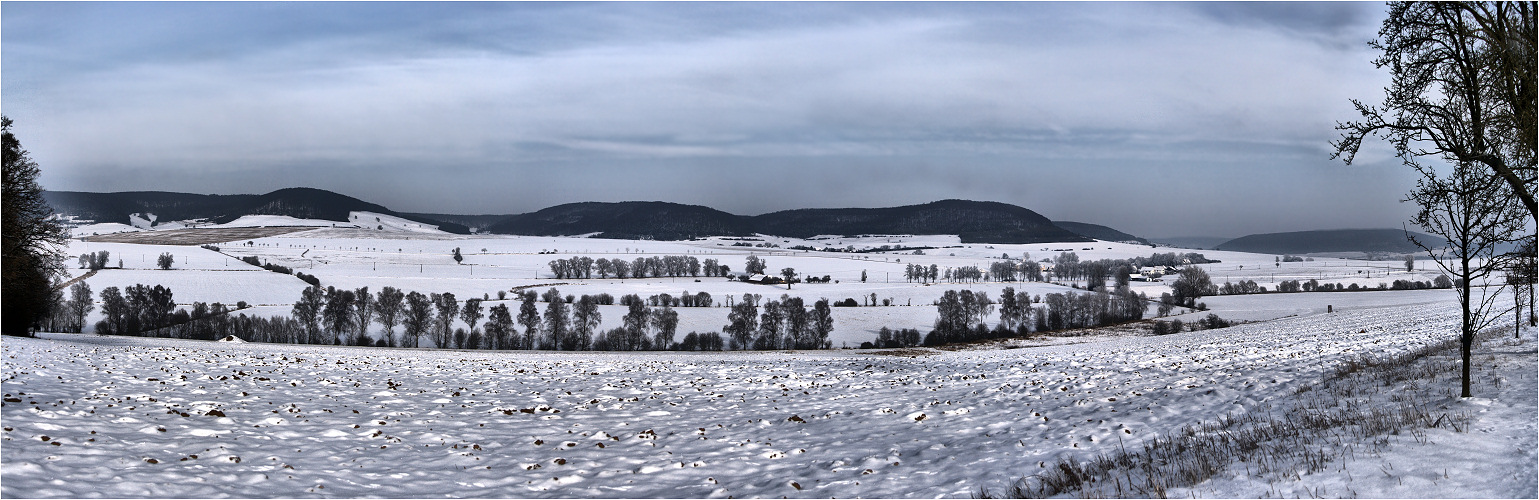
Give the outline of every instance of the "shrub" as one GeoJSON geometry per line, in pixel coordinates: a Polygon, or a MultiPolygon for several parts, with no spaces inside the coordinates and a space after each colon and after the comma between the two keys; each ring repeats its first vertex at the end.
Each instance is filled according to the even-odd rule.
{"type": "Polygon", "coordinates": [[[157,259],[157,266],[163,270],[170,270],[174,262],[174,256],[168,252],[166,253],[162,253],[157,259]]]}

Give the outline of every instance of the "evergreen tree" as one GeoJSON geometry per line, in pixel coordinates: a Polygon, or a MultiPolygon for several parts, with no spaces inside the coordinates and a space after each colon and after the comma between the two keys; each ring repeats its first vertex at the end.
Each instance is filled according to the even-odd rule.
{"type": "Polygon", "coordinates": [[[0,115],[0,140],[3,144],[3,191],[0,195],[0,217],[3,221],[0,239],[0,269],[0,334],[30,336],[34,325],[50,316],[54,304],[51,298],[53,278],[63,274],[63,263],[59,248],[65,243],[67,235],[57,221],[51,218],[53,212],[42,196],[43,189],[37,182],[39,168],[11,131],[12,120],[0,115]]]}

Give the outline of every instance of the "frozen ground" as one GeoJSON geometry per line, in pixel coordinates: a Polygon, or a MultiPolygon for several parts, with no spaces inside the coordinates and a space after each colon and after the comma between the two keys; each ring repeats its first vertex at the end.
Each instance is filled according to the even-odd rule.
{"type": "MultiPolygon", "coordinates": [[[[5,401],[0,408],[0,494],[6,497],[348,497],[967,497],[982,487],[999,488],[1061,457],[1110,451],[1195,422],[1287,396],[1352,356],[1399,352],[1448,338],[1458,315],[1449,301],[1432,304],[1364,307],[1334,314],[1314,313],[1225,329],[1063,346],[989,351],[915,351],[912,356],[841,352],[591,354],[501,353],[217,343],[60,334],[2,340],[5,401]]],[[[1439,434],[1434,448],[1394,447],[1384,457],[1396,467],[1450,467],[1449,477],[1433,482],[1430,468],[1397,481],[1361,478],[1379,466],[1358,459],[1359,497],[1533,496],[1535,368],[1532,334],[1504,360],[1504,392],[1468,404],[1480,407],[1471,432],[1439,434]],[[1526,470],[1530,482],[1512,480],[1526,470]]],[[[1192,493],[1207,496],[1261,496],[1267,485],[1216,482],[1192,493]]]]}
{"type": "MultiPolygon", "coordinates": [[[[1049,283],[911,283],[902,278],[909,263],[944,267],[977,266],[983,269],[1003,257],[1045,259],[1070,250],[1084,260],[1132,257],[1183,250],[1110,242],[1015,245],[963,244],[954,236],[881,236],[799,239],[759,236],[748,244],[775,244],[782,248],[732,246],[745,241],[722,238],[669,242],[566,237],[480,236],[324,227],[290,234],[218,244],[223,254],[195,246],[156,245],[71,241],[66,255],[105,250],[111,252],[110,265],[121,263],[125,269],[105,269],[85,281],[97,292],[109,286],[162,284],[171,288],[177,303],[185,308],[195,301],[283,305],[295,302],[306,285],[295,277],[267,272],[237,260],[246,255],[317,276],[324,286],[352,289],[366,286],[376,292],[385,285],[423,293],[452,292],[458,299],[496,297],[497,292],[526,286],[542,292],[553,286],[570,295],[609,293],[614,297],[709,292],[717,308],[680,308],[679,338],[690,332],[719,332],[727,322],[726,303],[750,293],[777,300],[783,293],[800,297],[809,305],[818,299],[869,301],[872,294],[892,307],[835,308],[832,340],[835,347],[873,340],[881,327],[929,330],[937,314],[931,304],[947,289],[972,289],[998,299],[1006,286],[1036,296],[1072,290],[1067,286],[1049,283]],[[772,274],[790,266],[803,276],[830,276],[836,283],[800,283],[790,288],[749,284],[717,277],[694,277],[627,279],[554,279],[548,264],[553,260],[581,256],[632,261],[639,257],[686,255],[702,260],[713,258],[739,272],[749,254],[765,259],[772,274]],[[920,255],[909,252],[849,253],[787,250],[798,245],[818,248],[931,247],[920,255]],[[155,270],[156,255],[172,252],[176,262],[171,271],[155,270]],[[460,248],[465,262],[457,264],[451,257],[454,248],[460,248]]],[[[1394,269],[1400,263],[1321,258],[1307,262],[1279,263],[1276,255],[1205,251],[1206,256],[1223,262],[1204,265],[1217,283],[1249,279],[1273,289],[1278,281],[1296,279],[1370,286],[1399,279],[1432,280],[1433,271],[1394,269]]],[[[1380,292],[1374,291],[1204,298],[1213,311],[1226,318],[1250,322],[1361,304],[1434,303],[1447,292],[1380,292]]],[[[603,330],[620,326],[624,307],[601,307],[603,330]]],[[[1134,289],[1155,297],[1170,290],[1166,282],[1133,282],[1134,289]]],[[[101,319],[100,307],[87,320],[89,326],[101,319]]],[[[275,222],[258,218],[246,222],[275,222]]],[[[72,268],[74,277],[85,271],[72,268]]]]}

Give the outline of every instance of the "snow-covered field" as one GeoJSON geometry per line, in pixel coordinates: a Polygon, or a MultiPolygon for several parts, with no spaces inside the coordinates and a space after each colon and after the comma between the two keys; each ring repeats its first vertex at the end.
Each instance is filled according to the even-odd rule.
{"type": "MultiPolygon", "coordinates": [[[[460,298],[496,298],[497,292],[520,287],[557,288],[564,294],[656,295],[709,292],[715,308],[679,308],[679,333],[720,331],[727,322],[725,305],[747,293],[774,300],[784,294],[801,297],[808,304],[823,298],[867,303],[872,294],[891,307],[834,308],[834,346],[855,346],[873,339],[880,327],[929,330],[936,315],[932,304],[947,288],[982,291],[997,300],[1006,286],[1033,295],[1070,291],[1070,287],[1049,283],[916,283],[903,279],[908,264],[935,265],[942,269],[974,265],[984,270],[1004,256],[1041,260],[1072,250],[1081,260],[1120,259],[1187,250],[1108,242],[1016,245],[963,244],[954,236],[880,236],[803,239],[762,236],[748,243],[778,245],[783,248],[733,246],[742,240],[722,238],[672,242],[563,237],[473,236],[436,233],[325,227],[291,234],[218,244],[222,254],[199,247],[72,241],[66,255],[105,250],[111,252],[110,267],[121,262],[125,270],[105,269],[85,281],[97,292],[109,286],[162,284],[172,289],[177,304],[190,305],[193,301],[282,305],[293,303],[306,285],[295,277],[262,271],[237,259],[248,255],[318,277],[323,285],[349,289],[390,286],[426,294],[449,292],[460,298]],[[714,259],[740,272],[749,254],[765,260],[772,275],[789,266],[802,276],[830,276],[834,283],[801,283],[787,288],[744,283],[719,277],[554,279],[549,262],[577,256],[625,260],[670,255],[714,259]],[[932,247],[924,252],[848,253],[787,250],[796,245],[839,248],[932,247]],[[172,252],[176,262],[171,271],[155,270],[156,255],[172,252]],[[463,264],[450,258],[455,247],[463,252],[463,264]]],[[[1282,280],[1293,279],[1371,286],[1400,279],[1429,281],[1438,275],[1434,271],[1391,269],[1401,263],[1322,258],[1307,262],[1277,263],[1278,256],[1203,250],[1204,255],[1221,263],[1204,265],[1216,283],[1249,279],[1273,289],[1282,280]]],[[[1311,293],[1246,297],[1210,297],[1204,301],[1223,317],[1248,321],[1264,320],[1357,303],[1384,304],[1433,302],[1447,292],[1376,292],[1311,293]]],[[[602,306],[603,329],[619,327],[624,307],[602,306]]],[[[1133,282],[1133,289],[1155,297],[1170,290],[1167,282],[1133,282]]],[[[101,319],[99,309],[87,321],[88,326],[101,319]]]]}
{"type": "MultiPolygon", "coordinates": [[[[995,492],[1061,458],[1103,453],[1229,413],[1256,411],[1314,384],[1345,360],[1410,350],[1454,336],[1458,314],[1450,290],[1208,296],[1206,303],[1221,316],[1252,324],[1151,338],[1138,331],[947,350],[672,353],[574,353],[413,350],[205,342],[63,334],[1,339],[4,402],[0,414],[0,497],[442,496],[529,497],[967,497],[986,487],[995,492]]],[[[834,308],[834,346],[860,344],[882,327],[929,329],[937,313],[931,303],[947,289],[986,291],[996,300],[1006,285],[1035,295],[1071,290],[1051,283],[910,284],[902,278],[906,264],[984,267],[1005,255],[1041,260],[1068,249],[1084,260],[1145,256],[1174,249],[1105,242],[1028,245],[963,244],[948,236],[881,236],[803,240],[763,237],[775,245],[935,247],[922,254],[806,252],[736,245],[729,239],[670,242],[398,232],[327,227],[219,245],[221,253],[198,247],[71,241],[67,255],[108,250],[111,266],[85,279],[97,293],[109,286],[166,284],[182,306],[194,301],[262,304],[246,313],[285,315],[305,284],[297,278],[248,265],[237,258],[251,256],[318,276],[324,286],[455,293],[461,300],[519,287],[558,288],[567,295],[709,292],[719,307],[680,309],[679,333],[721,331],[728,296],[790,294],[808,299],[891,300],[889,307],[834,308]],[[555,280],[549,261],[581,255],[597,259],[679,255],[715,259],[739,272],[750,254],[808,276],[828,275],[839,282],[775,287],[705,277],[555,280]],[[166,251],[176,257],[172,270],[157,270],[154,258],[166,251]],[[449,257],[460,247],[464,264],[449,257]]],[[[1280,487],[1226,476],[1181,492],[1182,496],[1290,496],[1326,490],[1330,496],[1534,496],[1535,359],[1531,329],[1501,365],[1508,381],[1494,397],[1453,403],[1482,406],[1469,433],[1438,433],[1434,448],[1390,447],[1373,467],[1413,467],[1418,474],[1364,478],[1366,459],[1280,487]],[[1464,473],[1435,479],[1427,455],[1464,473]]],[[[1214,281],[1307,279],[1372,286],[1397,279],[1432,280],[1433,271],[1392,269],[1400,263],[1330,259],[1279,264],[1273,255],[1205,251],[1214,281]]],[[[619,326],[623,308],[605,305],[603,329],[619,326]]],[[[1163,282],[1133,284],[1153,297],[1170,289],[1163,282]]]]}
{"type": "MultiPolygon", "coordinates": [[[[437,496],[504,497],[966,497],[985,487],[996,490],[1062,457],[1104,453],[1186,425],[1288,396],[1351,357],[1396,353],[1445,339],[1456,325],[1451,303],[1369,307],[1331,314],[1317,313],[1217,330],[1028,349],[919,352],[895,355],[845,351],[749,353],[498,353],[221,343],[60,334],[0,340],[5,375],[0,493],[7,497],[437,496]]],[[[1517,385],[1516,400],[1486,398],[1483,403],[1527,428],[1439,434],[1439,456],[1458,473],[1432,484],[1359,478],[1360,496],[1405,497],[1463,496],[1476,491],[1498,496],[1534,496],[1534,386],[1531,378],[1517,385]],[[1477,457],[1455,451],[1468,445],[1491,453],[1477,457]],[[1530,474],[1527,484],[1508,477],[1516,471],[1530,474]]],[[[1192,491],[1209,496],[1260,496],[1276,486],[1229,480],[1192,491]]],[[[1534,374],[1532,330],[1515,350],[1525,356],[1518,366],[1534,374]]],[[[1385,456],[1394,467],[1431,467],[1424,458],[1385,456]]]]}

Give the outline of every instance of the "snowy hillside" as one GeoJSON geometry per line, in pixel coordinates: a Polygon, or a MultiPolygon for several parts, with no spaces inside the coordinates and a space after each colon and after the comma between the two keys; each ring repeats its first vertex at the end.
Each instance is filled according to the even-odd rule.
{"type": "MultiPolygon", "coordinates": [[[[985,486],[996,491],[1058,459],[1133,447],[1153,436],[1228,413],[1254,411],[1318,381],[1339,363],[1364,355],[1389,355],[1446,339],[1456,315],[1447,301],[1433,306],[1372,307],[1346,313],[1322,313],[1219,330],[1046,348],[891,355],[843,352],[666,354],[493,353],[197,342],[61,334],[0,340],[6,377],[0,491],[7,497],[427,496],[522,497],[967,497],[985,486]]],[[[1485,421],[1475,412],[1475,432],[1438,434],[1440,451],[1480,445],[1498,467],[1460,467],[1448,478],[1385,481],[1365,477],[1327,494],[1388,497],[1533,496],[1534,388],[1532,378],[1515,385],[1519,398],[1474,400],[1468,409],[1516,420],[1485,421]]],[[[1313,484],[1224,480],[1188,494],[1225,497],[1301,493],[1313,484]]],[[[1383,455],[1398,470],[1425,464],[1414,457],[1383,455]]],[[[1534,345],[1531,331],[1519,351],[1532,375],[1534,345]]]]}
{"type": "MultiPolygon", "coordinates": [[[[262,271],[239,262],[238,257],[252,257],[319,277],[323,286],[351,289],[367,286],[377,292],[383,285],[426,294],[451,292],[459,299],[488,297],[487,308],[497,305],[496,292],[528,287],[541,291],[554,287],[566,295],[641,295],[709,293],[714,307],[679,307],[679,333],[719,331],[726,322],[728,300],[750,293],[777,300],[782,294],[799,297],[809,304],[823,298],[867,304],[871,296],[891,306],[834,308],[833,346],[855,346],[873,339],[881,327],[931,329],[937,313],[933,304],[947,289],[982,291],[997,299],[1006,287],[1035,295],[1072,291],[1068,283],[1029,282],[921,283],[904,280],[905,266],[917,264],[945,269],[969,266],[985,268],[1004,257],[1050,259],[1062,252],[1073,252],[1082,260],[1146,257],[1161,250],[1142,245],[1103,242],[1017,245],[962,244],[956,236],[879,236],[796,239],[760,235],[751,239],[709,238],[696,241],[667,242],[567,237],[471,236],[442,233],[323,227],[318,229],[218,245],[223,254],[197,247],[72,241],[65,255],[109,250],[113,266],[121,259],[125,267],[148,271],[131,273],[107,268],[85,281],[95,290],[135,283],[170,286],[178,304],[245,301],[254,304],[293,304],[305,284],[294,277],[262,271]],[[740,273],[749,254],[765,260],[772,275],[789,266],[801,276],[830,276],[831,283],[798,283],[790,288],[744,283],[719,277],[695,277],[555,279],[548,263],[575,256],[626,260],[669,255],[714,259],[740,273]],[[883,245],[895,248],[929,248],[916,256],[912,250],[862,253],[793,250],[789,247],[875,249],[883,245]],[[155,257],[163,251],[175,254],[177,264],[169,271],[155,270],[155,257]],[[460,248],[465,260],[457,264],[451,257],[454,248],[460,248]],[[237,274],[205,271],[244,271],[237,274]]],[[[1276,255],[1207,251],[1203,255],[1222,262],[1202,265],[1217,284],[1251,279],[1271,288],[1283,280],[1308,280],[1370,287],[1400,279],[1430,281],[1438,274],[1423,267],[1407,273],[1401,263],[1322,258],[1306,262],[1276,262],[1276,255]]],[[[1277,318],[1334,307],[1435,302],[1451,294],[1446,290],[1351,293],[1308,293],[1204,298],[1208,305],[1223,317],[1251,321],[1277,318]]],[[[625,307],[601,305],[602,329],[619,327],[625,307]]],[[[1156,297],[1171,290],[1167,282],[1132,282],[1132,290],[1156,297]]],[[[1185,313],[1184,322],[1207,314],[1185,313]]],[[[99,308],[86,324],[101,320],[99,308]]]]}

